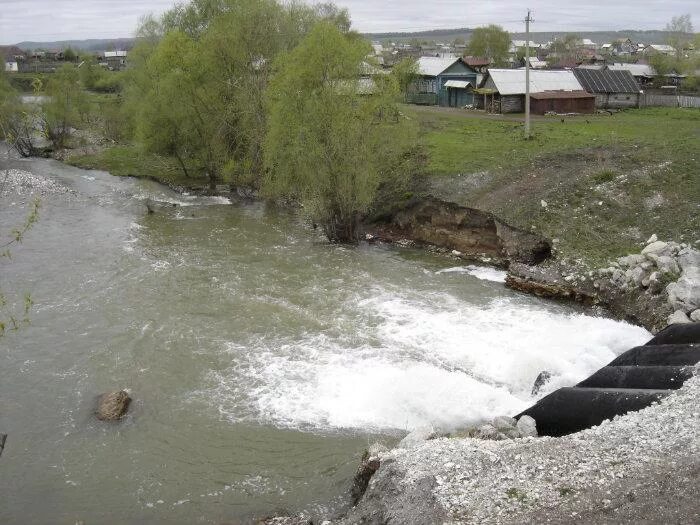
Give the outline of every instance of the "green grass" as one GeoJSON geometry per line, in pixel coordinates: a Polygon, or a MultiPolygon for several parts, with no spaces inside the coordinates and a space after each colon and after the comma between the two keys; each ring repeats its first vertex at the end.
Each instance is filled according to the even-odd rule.
{"type": "Polygon", "coordinates": [[[429,174],[433,176],[451,176],[461,173],[471,173],[482,170],[511,167],[526,163],[541,155],[570,152],[574,149],[596,147],[619,147],[629,145],[644,146],[658,152],[677,152],[690,145],[688,141],[694,138],[696,147],[699,138],[700,110],[653,108],[622,112],[615,115],[596,115],[564,118],[564,123],[557,117],[540,118],[533,122],[534,137],[530,140],[524,140],[523,124],[519,122],[466,117],[459,113],[441,113],[424,111],[406,105],[403,110],[410,116],[418,120],[422,130],[423,142],[430,154],[429,174]]]}
{"type": "Polygon", "coordinates": [[[533,122],[534,138],[524,140],[522,123],[511,121],[405,107],[405,113],[419,121],[423,143],[429,153],[428,173],[434,193],[449,200],[493,212],[512,224],[559,240],[558,249],[563,256],[579,259],[590,266],[600,266],[614,257],[639,250],[643,242],[652,234],[682,242],[694,242],[700,239],[700,114],[698,110],[657,108],[627,111],[613,115],[559,118],[539,118],[533,122]]]}
{"type": "Polygon", "coordinates": [[[68,158],[67,163],[81,168],[107,171],[116,176],[128,176],[152,179],[168,185],[190,189],[197,189],[206,188],[208,184],[208,179],[201,177],[186,177],[174,159],[144,152],[138,147],[131,145],[118,145],[92,155],[75,155],[68,158]]]}

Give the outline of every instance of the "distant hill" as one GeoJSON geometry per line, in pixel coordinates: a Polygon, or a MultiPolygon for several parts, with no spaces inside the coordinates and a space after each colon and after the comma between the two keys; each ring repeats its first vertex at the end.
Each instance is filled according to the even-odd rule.
{"type": "Polygon", "coordinates": [[[69,40],[46,42],[39,42],[27,41],[16,44],[16,46],[24,50],[44,49],[49,50],[56,49],[61,50],[69,47],[76,50],[89,51],[117,50],[132,49],[135,38],[118,38],[116,39],[99,39],[77,40],[69,40]]]}
{"type": "MultiPolygon", "coordinates": [[[[623,38],[629,38],[635,42],[650,43],[665,43],[670,33],[658,30],[630,30],[615,31],[569,31],[547,32],[533,32],[529,35],[531,40],[538,43],[544,43],[567,34],[574,33],[600,44],[623,38]]],[[[461,38],[468,42],[473,32],[473,28],[458,28],[456,29],[446,29],[406,33],[372,33],[364,35],[371,40],[403,42],[415,39],[422,41],[441,41],[448,43],[457,38],[461,38]]],[[[525,40],[525,32],[521,33],[511,33],[511,38],[515,40],[525,40]]]]}
{"type": "MultiPolygon", "coordinates": [[[[669,34],[665,31],[653,30],[644,31],[640,30],[622,30],[618,31],[585,31],[535,32],[531,33],[531,40],[540,43],[544,43],[565,35],[571,33],[579,34],[582,38],[588,38],[595,42],[600,44],[623,38],[629,38],[636,42],[651,43],[665,43],[669,34]]],[[[23,50],[38,49],[63,49],[69,47],[77,50],[90,51],[117,49],[130,49],[134,45],[135,38],[70,40],[47,42],[39,42],[29,41],[21,42],[15,45],[23,50]]],[[[471,37],[473,29],[469,28],[457,28],[455,29],[444,29],[407,33],[388,32],[384,33],[370,33],[365,35],[368,39],[380,41],[388,41],[403,42],[415,39],[422,41],[450,43],[458,37],[468,41],[471,37]]],[[[525,33],[511,33],[512,38],[516,40],[525,40],[525,33]]]]}

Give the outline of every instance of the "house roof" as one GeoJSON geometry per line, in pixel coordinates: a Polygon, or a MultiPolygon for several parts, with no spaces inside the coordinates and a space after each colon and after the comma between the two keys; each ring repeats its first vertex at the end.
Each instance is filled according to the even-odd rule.
{"type": "Polygon", "coordinates": [[[26,53],[21,49],[16,46],[0,46],[0,56],[8,59],[13,58],[16,56],[26,56],[26,53]]]}
{"type": "Polygon", "coordinates": [[[491,63],[490,59],[482,57],[467,56],[462,59],[467,65],[472,67],[487,66],[491,63]]]}
{"type": "Polygon", "coordinates": [[[675,48],[670,45],[660,44],[652,44],[646,47],[648,48],[646,49],[650,48],[656,51],[664,53],[675,53],[675,48]]]}
{"type": "Polygon", "coordinates": [[[471,86],[473,87],[472,83],[468,81],[453,80],[449,80],[445,83],[445,87],[452,88],[466,89],[467,87],[471,86]]]}
{"type": "Polygon", "coordinates": [[[420,57],[418,60],[418,73],[423,76],[436,77],[461,59],[457,58],[427,57],[420,57]]]}
{"type": "Polygon", "coordinates": [[[608,69],[612,71],[628,71],[635,77],[639,76],[643,76],[652,77],[656,74],[652,66],[645,64],[616,63],[615,63],[608,66],[608,69]]]}
{"type": "MultiPolygon", "coordinates": [[[[572,71],[530,70],[530,92],[537,93],[549,91],[582,91],[583,88],[576,78],[572,71]]],[[[525,77],[526,71],[523,69],[514,70],[508,69],[490,69],[489,74],[496,86],[498,92],[502,95],[516,95],[525,93],[525,77]]]]}
{"type": "Polygon", "coordinates": [[[543,69],[547,67],[547,62],[536,57],[530,57],[529,60],[531,67],[537,69],[543,69]]]}
{"type": "Polygon", "coordinates": [[[628,71],[595,70],[579,68],[575,68],[574,71],[575,76],[586,91],[590,93],[638,93],[640,89],[633,75],[628,71]]]}
{"type": "Polygon", "coordinates": [[[582,99],[595,98],[595,95],[588,93],[584,91],[550,91],[548,92],[532,93],[530,97],[537,100],[550,99],[582,99]]]}

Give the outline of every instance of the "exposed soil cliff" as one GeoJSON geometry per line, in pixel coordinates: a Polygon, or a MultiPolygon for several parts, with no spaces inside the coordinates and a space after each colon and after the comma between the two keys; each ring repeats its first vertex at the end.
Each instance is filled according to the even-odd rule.
{"type": "Polygon", "coordinates": [[[490,213],[429,197],[425,199],[413,200],[390,216],[385,217],[369,226],[368,231],[370,236],[379,240],[389,242],[411,241],[423,245],[430,245],[449,249],[462,258],[479,260],[500,266],[507,266],[512,262],[531,264],[538,264],[551,256],[551,244],[544,237],[510,226],[490,213]]]}

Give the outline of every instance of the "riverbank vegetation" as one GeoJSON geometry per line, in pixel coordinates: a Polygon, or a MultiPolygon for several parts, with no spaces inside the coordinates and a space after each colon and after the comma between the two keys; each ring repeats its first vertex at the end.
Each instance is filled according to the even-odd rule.
{"type": "MultiPolygon", "coordinates": [[[[536,118],[534,140],[522,140],[522,122],[516,117],[491,116],[480,113],[402,105],[401,92],[415,75],[415,63],[406,62],[385,75],[371,62],[369,45],[351,29],[347,12],[330,4],[311,6],[267,0],[195,0],[172,9],[159,18],[143,18],[127,72],[106,72],[92,63],[29,83],[43,92],[70,90],[43,107],[43,131],[56,148],[73,148],[58,157],[80,167],[106,169],[116,175],[144,176],[178,187],[198,190],[224,185],[272,198],[296,202],[334,240],[357,240],[359,220],[378,215],[426,189],[450,201],[492,212],[515,225],[558,240],[559,252],[597,264],[635,249],[652,233],[689,243],[700,228],[697,206],[700,188],[692,176],[698,172],[699,116],[696,110],[672,109],[631,110],[612,115],[536,118]],[[101,138],[97,147],[90,146],[92,132],[101,138]]],[[[13,121],[16,139],[26,134],[34,117],[18,110],[13,121]]]]}
{"type": "Polygon", "coordinates": [[[99,124],[104,137],[124,145],[113,154],[89,150],[75,160],[81,165],[89,165],[95,153],[108,167],[132,174],[133,160],[123,154],[134,151],[136,159],[174,159],[184,180],[200,182],[203,177],[213,186],[224,183],[262,193],[270,198],[296,199],[313,220],[321,225],[331,241],[357,241],[359,219],[378,208],[391,196],[408,195],[420,166],[414,125],[399,112],[399,80],[393,75],[369,75],[378,68],[370,60],[370,44],[351,29],[347,11],[330,4],[311,5],[264,0],[193,0],[188,4],[177,6],[159,18],[146,17],[139,26],[137,46],[130,53],[130,69],[114,78],[91,63],[65,66],[47,81],[48,100],[41,109],[42,131],[56,149],[66,148],[72,128],[97,126],[89,120],[96,110],[82,92],[118,93],[100,108],[99,124]]]}

